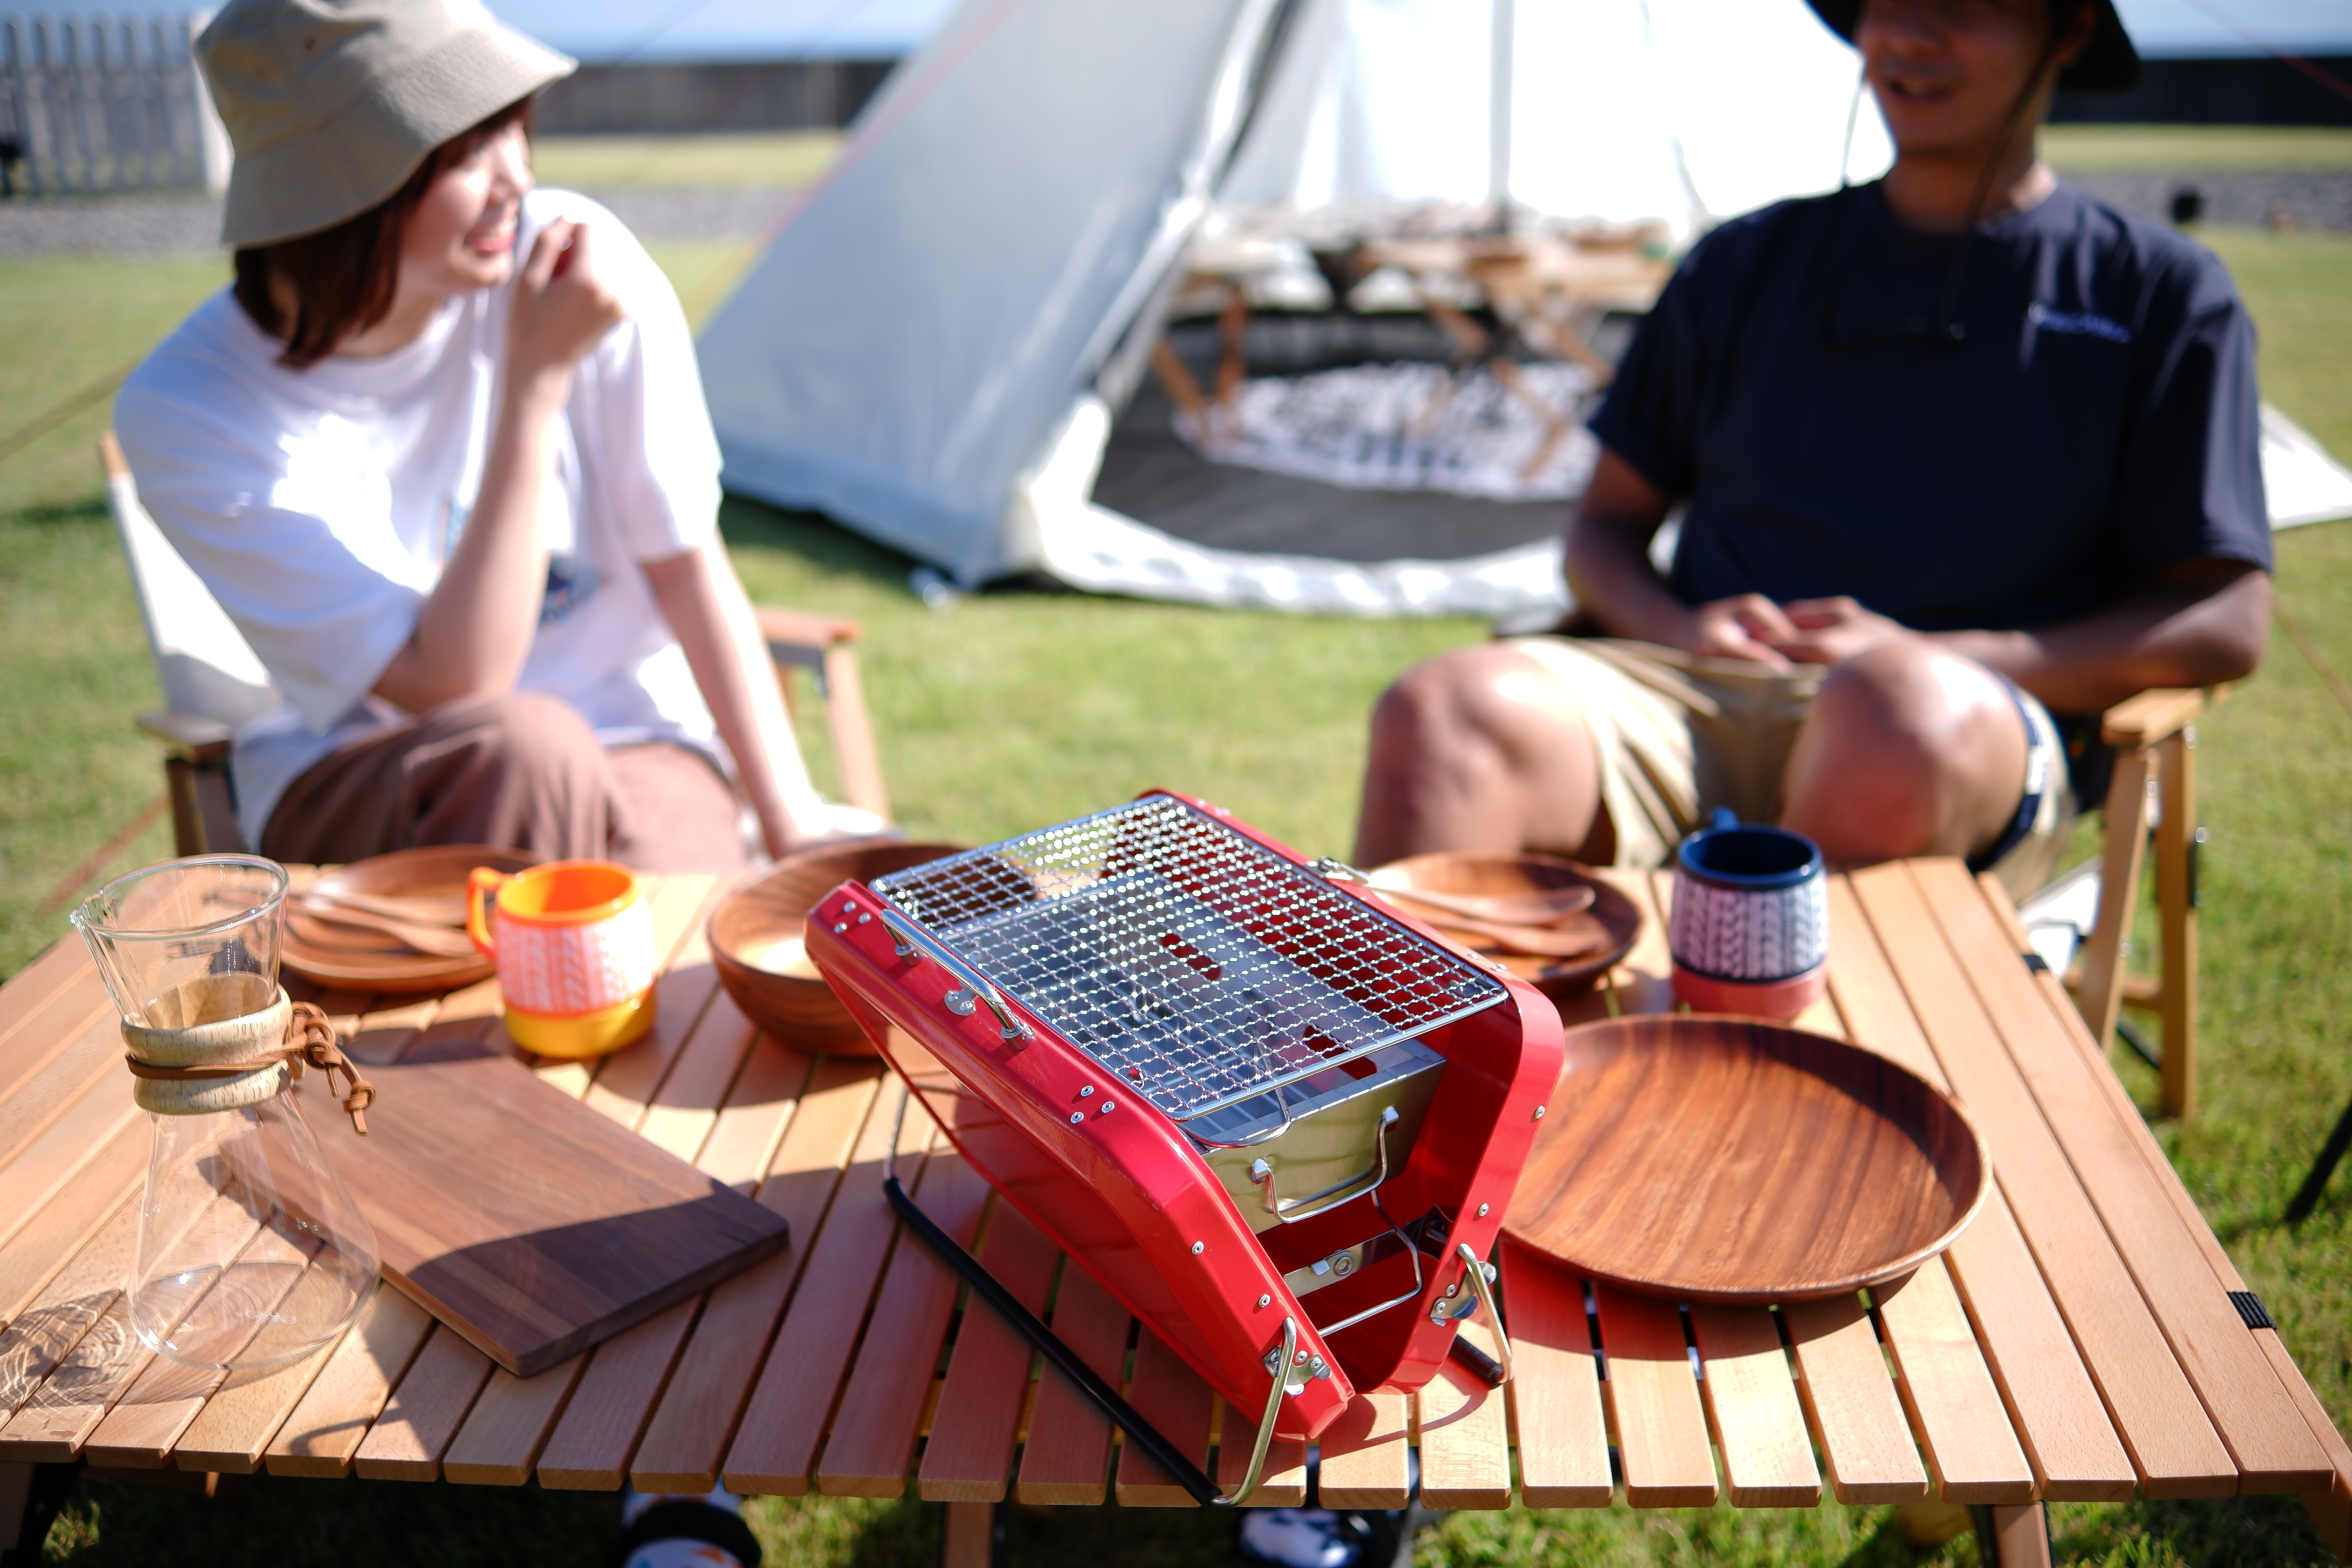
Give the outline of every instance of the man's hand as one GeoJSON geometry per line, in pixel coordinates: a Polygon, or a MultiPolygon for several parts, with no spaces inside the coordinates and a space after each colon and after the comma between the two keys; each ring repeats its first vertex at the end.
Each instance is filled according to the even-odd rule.
{"type": "Polygon", "coordinates": [[[1785,634],[1769,638],[1775,649],[1791,662],[1832,666],[1883,644],[1911,639],[1917,635],[1897,622],[1864,607],[1852,598],[1842,596],[1790,602],[1777,608],[1790,629],[1785,634]]]}
{"type": "Polygon", "coordinates": [[[1748,594],[1699,605],[1688,612],[1686,629],[1677,644],[1684,651],[1698,656],[1758,663],[1778,671],[1789,668],[1791,657],[1782,647],[1803,635],[1780,606],[1761,595],[1748,594]]]}

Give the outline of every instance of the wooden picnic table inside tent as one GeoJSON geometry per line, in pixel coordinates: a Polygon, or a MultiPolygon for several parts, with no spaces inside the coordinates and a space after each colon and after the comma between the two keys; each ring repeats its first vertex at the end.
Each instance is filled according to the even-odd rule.
{"type": "MultiPolygon", "coordinates": [[[[121,1074],[116,1021],[80,944],[61,942],[0,991],[0,1495],[12,1497],[9,1466],[83,1459],[99,1471],[163,1470],[597,1489],[904,1497],[948,1503],[950,1559],[985,1562],[987,1504],[1009,1497],[1040,1503],[1189,1506],[1190,1499],[1053,1372],[1033,1377],[1030,1348],[892,1223],[879,1184],[892,1156],[923,1205],[1150,1417],[1229,1485],[1240,1479],[1250,1424],[1004,1204],[912,1107],[892,1143],[897,1091],[875,1060],[813,1056],[752,1027],[718,985],[703,935],[710,879],[653,878],[652,910],[667,960],[652,1035],[603,1062],[534,1062],[541,1079],[790,1219],[791,1249],[531,1379],[514,1377],[389,1287],[340,1341],[297,1363],[223,1379],[154,1360],[124,1328],[121,1287],[149,1135],[121,1074]]],[[[2003,1563],[2047,1562],[2042,1501],[2300,1493],[2340,1559],[2352,1546],[2352,1456],[2051,975],[2034,969],[2006,897],[1949,860],[1892,864],[1833,880],[1831,994],[1800,1022],[1881,1051],[1958,1096],[1989,1142],[1999,1188],[1949,1253],[1869,1293],[1767,1307],[1691,1307],[1601,1287],[1508,1242],[1499,1260],[1517,1380],[1496,1391],[1451,1364],[1420,1392],[1364,1394],[1320,1440],[1321,1500],[1337,1508],[1402,1508],[1414,1447],[1429,1508],[1603,1507],[1620,1493],[1634,1509],[1947,1501],[1991,1505],[2003,1563]]],[[[366,1063],[429,1049],[506,1049],[494,980],[438,998],[317,995],[366,1063]]],[[[1568,1021],[1667,1007],[1661,877],[1610,872],[1652,915],[1641,944],[1568,1021]]],[[[1305,1453],[1278,1444],[1252,1500],[1293,1505],[1305,1495],[1305,1453]]]]}

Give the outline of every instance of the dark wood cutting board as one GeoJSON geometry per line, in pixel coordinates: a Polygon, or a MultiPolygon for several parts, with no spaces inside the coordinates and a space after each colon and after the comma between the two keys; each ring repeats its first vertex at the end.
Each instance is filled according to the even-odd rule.
{"type": "Polygon", "coordinates": [[[786,1221],[538,1079],[516,1060],[501,1055],[365,1068],[378,1093],[362,1138],[326,1097],[304,1093],[306,1118],[375,1232],[385,1278],[510,1373],[530,1377],[782,1249],[789,1241],[786,1221]]]}

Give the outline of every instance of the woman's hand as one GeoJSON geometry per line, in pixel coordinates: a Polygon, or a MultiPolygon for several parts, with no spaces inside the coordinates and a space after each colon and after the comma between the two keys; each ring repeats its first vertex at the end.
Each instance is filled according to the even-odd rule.
{"type": "Polygon", "coordinates": [[[557,218],[540,233],[515,282],[509,323],[508,370],[512,384],[522,385],[551,379],[568,390],[570,375],[578,363],[627,313],[594,270],[589,226],[557,218]]]}

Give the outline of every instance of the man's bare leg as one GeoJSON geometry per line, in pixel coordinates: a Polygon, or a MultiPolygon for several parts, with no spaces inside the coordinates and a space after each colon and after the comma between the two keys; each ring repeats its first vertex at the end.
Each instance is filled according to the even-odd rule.
{"type": "Polygon", "coordinates": [[[1442,655],[1408,670],[1384,694],[1374,710],[1355,862],[1369,868],[1407,855],[1442,849],[1507,852],[1536,848],[1588,858],[1608,854],[1612,835],[1601,804],[1597,761],[1577,702],[1558,677],[1532,658],[1504,644],[1485,644],[1442,655]]]}
{"type": "Polygon", "coordinates": [[[1831,672],[1807,714],[1784,775],[1782,825],[1814,838],[1832,865],[1854,866],[1916,855],[1971,855],[1991,846],[2012,821],[2020,801],[2030,742],[2021,713],[1997,677],[1971,660],[1916,644],[1886,644],[1852,658],[1831,672]]]}

